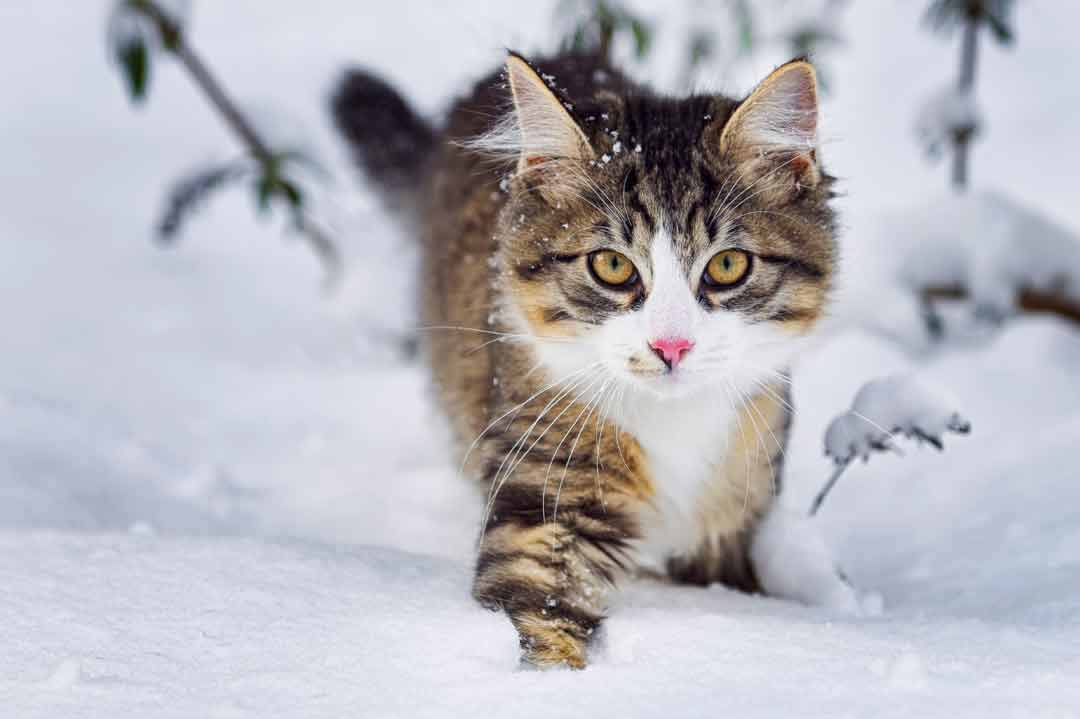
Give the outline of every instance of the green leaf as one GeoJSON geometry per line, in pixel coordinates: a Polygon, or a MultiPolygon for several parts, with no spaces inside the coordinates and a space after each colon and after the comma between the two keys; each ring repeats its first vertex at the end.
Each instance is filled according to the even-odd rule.
{"type": "Polygon", "coordinates": [[[732,10],[738,30],[739,44],[739,55],[749,55],[754,50],[754,23],[753,12],[749,3],[745,0],[739,0],[733,4],[732,10]]]}
{"type": "Polygon", "coordinates": [[[999,43],[1007,45],[1012,43],[1014,39],[1014,35],[1011,29],[1004,20],[991,13],[984,15],[986,22],[995,38],[999,43]]]}
{"type": "Polygon", "coordinates": [[[689,44],[688,55],[688,67],[691,72],[695,70],[704,62],[713,56],[715,45],[714,37],[708,32],[700,29],[692,31],[689,44]]]}
{"type": "Polygon", "coordinates": [[[188,218],[215,193],[244,176],[251,170],[247,162],[235,162],[229,164],[202,167],[182,177],[174,183],[167,197],[166,208],[158,224],[159,239],[166,243],[175,239],[188,218]]]}
{"type": "Polygon", "coordinates": [[[266,174],[262,174],[256,182],[255,188],[257,207],[262,215],[269,211],[271,199],[274,193],[277,182],[274,178],[266,174]]]}
{"type": "Polygon", "coordinates": [[[298,184],[281,176],[277,171],[276,165],[266,169],[258,178],[255,184],[255,190],[257,203],[260,213],[266,213],[271,207],[272,201],[276,198],[283,200],[296,212],[301,211],[304,205],[304,195],[298,184]]]}
{"type": "Polygon", "coordinates": [[[1014,0],[933,0],[924,16],[924,22],[934,31],[948,34],[971,22],[987,26],[996,40],[1003,44],[1011,44],[1014,39],[1014,33],[1009,21],[1015,6],[1014,0]]]}
{"type": "Polygon", "coordinates": [[[135,102],[140,102],[145,99],[149,83],[150,63],[150,53],[146,44],[140,39],[132,39],[119,48],[117,54],[127,85],[130,98],[135,102]]]}
{"type": "Polygon", "coordinates": [[[572,51],[576,52],[582,50],[585,44],[585,28],[579,24],[574,29],[572,33],[563,40],[562,49],[568,51],[572,51]]]}
{"type": "Polygon", "coordinates": [[[591,20],[600,28],[602,33],[606,31],[613,32],[620,19],[621,9],[612,7],[602,0],[595,4],[591,20]]]}
{"type": "Polygon", "coordinates": [[[651,47],[652,36],[650,27],[643,21],[638,18],[630,18],[630,28],[633,35],[635,48],[635,54],[638,59],[644,59],[647,55],[651,47]]]}
{"type": "Polygon", "coordinates": [[[293,209],[298,211],[303,208],[304,200],[302,192],[297,185],[289,180],[282,179],[278,183],[278,192],[282,194],[292,207],[293,209]]]}

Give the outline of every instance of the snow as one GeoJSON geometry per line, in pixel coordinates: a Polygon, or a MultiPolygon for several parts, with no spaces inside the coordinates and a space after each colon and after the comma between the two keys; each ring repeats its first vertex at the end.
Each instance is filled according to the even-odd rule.
{"type": "Polygon", "coordinates": [[[972,427],[940,389],[931,388],[911,375],[896,375],[870,381],[859,389],[850,409],[834,417],[826,429],[824,439],[825,455],[833,460],[836,467],[811,504],[809,514],[815,515],[843,473],[855,458],[862,458],[865,463],[874,451],[901,451],[893,441],[896,434],[930,444],[940,450],[944,449],[943,435],[947,432],[966,435],[972,427]]]}
{"type": "Polygon", "coordinates": [[[964,290],[966,297],[962,303],[937,302],[934,308],[944,326],[945,334],[955,341],[979,342],[995,332],[997,324],[1017,313],[1022,291],[1033,290],[1080,305],[1080,233],[996,190],[977,189],[964,195],[940,194],[905,207],[886,209],[860,224],[859,243],[851,248],[857,256],[848,260],[864,271],[847,275],[836,314],[840,325],[855,323],[923,352],[937,341],[928,331],[920,294],[928,288],[964,290]],[[862,301],[870,292],[877,300],[871,304],[862,301]]]}
{"type": "Polygon", "coordinates": [[[909,245],[909,256],[921,259],[898,268],[899,279],[908,287],[946,286],[958,284],[969,289],[974,306],[985,313],[1000,317],[1012,315],[1020,289],[1039,289],[1056,292],[1080,302],[1080,236],[998,192],[981,191],[969,195],[942,197],[920,208],[911,208],[902,220],[897,217],[888,217],[892,232],[902,234],[909,245]]]}
{"type": "MultiPolygon", "coordinates": [[[[883,251],[891,211],[933,210],[944,172],[924,167],[908,138],[914,100],[954,62],[954,49],[925,34],[907,4],[852,4],[850,47],[837,50],[824,121],[826,162],[846,182],[843,292],[834,329],[796,371],[793,400],[799,410],[785,464],[785,507],[805,507],[831,469],[820,448],[826,425],[871,377],[910,373],[951,391],[977,432],[942,453],[920,451],[853,466],[813,522],[780,516],[762,548],[804,551],[797,569],[834,563],[851,582],[862,612],[845,611],[841,601],[785,600],[636,581],[617,600],[586,672],[520,672],[511,625],[472,603],[467,590],[482,498],[456,476],[421,368],[403,357],[396,342],[412,325],[416,252],[349,177],[322,110],[329,83],[347,59],[379,66],[429,113],[495,64],[505,45],[529,49],[549,42],[550,5],[396,3],[363,8],[341,0],[312,4],[302,13],[259,0],[195,3],[190,21],[194,41],[246,107],[250,97],[293,111],[337,179],[318,200],[341,240],[348,272],[335,295],[320,292],[321,270],[304,245],[253,219],[250,196],[238,190],[214,199],[170,251],[152,246],[151,235],[168,181],[193,162],[235,158],[236,146],[175,67],[159,61],[145,109],[132,110],[102,43],[108,3],[7,3],[0,6],[1,47],[9,66],[34,70],[8,74],[0,131],[6,142],[0,226],[0,638],[0,702],[11,717],[446,717],[510,711],[516,716],[717,716],[1069,716],[1080,706],[1080,489],[1073,460],[1080,441],[1080,334],[1051,317],[1015,317],[982,342],[915,354],[880,329],[909,318],[895,265],[906,253],[883,251]]],[[[990,127],[973,151],[973,177],[1075,238],[1080,214],[1061,149],[1071,145],[1080,87],[1059,80],[1072,55],[1076,9],[1018,6],[1019,47],[1011,56],[986,45],[978,95],[990,127]]],[[[761,57],[723,84],[743,92],[783,58],[761,57]]]]}
{"type": "Polygon", "coordinates": [[[751,548],[751,558],[762,588],[771,596],[797,600],[809,605],[857,615],[861,613],[862,608],[855,590],[841,578],[830,550],[815,524],[808,518],[778,503],[768,513],[761,522],[751,548]]]}
{"type": "Polygon", "coordinates": [[[333,549],[326,546],[238,539],[171,539],[160,541],[120,536],[87,537],[42,533],[0,537],[0,576],[7,578],[5,602],[18,603],[17,633],[33,641],[7,642],[0,661],[6,710],[13,716],[274,716],[335,717],[350,708],[364,716],[474,716],[497,706],[511,706],[520,717],[572,716],[600,707],[614,715],[640,716],[673,709],[691,717],[713,713],[718,699],[753,715],[956,715],[991,716],[1018,710],[1049,714],[1077,706],[1075,629],[1064,637],[1025,622],[971,616],[955,578],[946,588],[958,596],[936,600],[934,609],[904,601],[880,618],[861,619],[728,592],[643,584],[630,589],[608,624],[598,661],[584,673],[515,671],[516,650],[511,629],[500,616],[477,609],[467,597],[467,573],[460,563],[371,547],[333,549]]]}
{"type": "Polygon", "coordinates": [[[965,129],[978,133],[984,122],[972,92],[959,90],[954,86],[950,86],[930,96],[921,107],[916,120],[916,131],[928,154],[934,158],[940,158],[948,149],[956,132],[965,129]]]}
{"type": "Polygon", "coordinates": [[[855,396],[851,409],[835,417],[825,432],[825,453],[837,464],[846,465],[857,457],[867,460],[873,451],[896,449],[892,439],[897,434],[943,446],[942,435],[947,431],[965,434],[970,430],[970,423],[965,420],[939,389],[929,387],[912,376],[899,375],[876,379],[863,386],[855,396]]]}

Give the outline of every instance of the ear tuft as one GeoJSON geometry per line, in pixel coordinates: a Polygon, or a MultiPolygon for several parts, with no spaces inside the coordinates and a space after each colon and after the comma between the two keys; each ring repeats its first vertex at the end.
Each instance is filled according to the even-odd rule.
{"type": "Polygon", "coordinates": [[[518,167],[519,173],[559,160],[585,160],[594,156],[585,134],[564,105],[562,101],[526,60],[517,54],[511,53],[507,60],[506,66],[513,97],[520,148],[518,167]]]}

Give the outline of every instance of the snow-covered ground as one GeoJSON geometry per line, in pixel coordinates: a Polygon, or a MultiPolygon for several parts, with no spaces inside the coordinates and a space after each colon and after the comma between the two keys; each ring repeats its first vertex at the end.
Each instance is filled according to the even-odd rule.
{"type": "MultiPolygon", "coordinates": [[[[340,0],[294,3],[235,0],[194,3],[194,39],[227,83],[257,107],[284,108],[338,176],[321,208],[337,225],[349,262],[345,285],[330,297],[321,293],[319,267],[302,245],[253,220],[249,196],[238,192],[217,198],[189,227],[179,247],[162,251],[149,241],[166,179],[206,159],[229,159],[236,148],[175,67],[158,64],[147,107],[132,112],[105,54],[103,22],[108,3],[4,3],[0,8],[0,54],[7,68],[0,128],[0,717],[468,716],[509,711],[515,716],[1008,716],[1080,716],[1080,332],[1045,316],[1015,320],[987,341],[916,353],[875,330],[840,323],[797,371],[795,400],[800,409],[787,464],[785,503],[804,511],[831,469],[820,444],[823,431],[869,377],[908,371],[950,389],[974,433],[947,441],[947,453],[915,449],[852,466],[816,517],[835,556],[855,585],[882,595],[884,613],[861,618],[725,591],[636,584],[617,601],[591,667],[582,673],[518,671],[510,623],[473,605],[467,591],[479,503],[445,457],[445,432],[427,397],[424,372],[372,337],[372,327],[393,333],[411,325],[412,250],[347,173],[320,106],[334,74],[348,60],[380,67],[431,112],[497,61],[502,47],[550,47],[550,7],[547,3],[361,4],[340,0]]],[[[882,221],[939,193],[946,172],[922,165],[912,127],[921,100],[941,84],[956,52],[918,27],[918,3],[855,3],[847,16],[848,45],[832,58],[835,95],[825,107],[828,163],[845,184],[845,283],[837,318],[862,318],[886,295],[882,221]]],[[[975,149],[973,177],[1075,233],[1080,230],[1075,163],[1067,163],[1080,87],[1060,79],[1077,55],[1071,34],[1080,10],[1055,3],[1021,5],[1018,47],[1010,55],[986,48],[978,93],[989,131],[975,149]]],[[[717,85],[742,92],[779,57],[763,57],[717,85]]]]}

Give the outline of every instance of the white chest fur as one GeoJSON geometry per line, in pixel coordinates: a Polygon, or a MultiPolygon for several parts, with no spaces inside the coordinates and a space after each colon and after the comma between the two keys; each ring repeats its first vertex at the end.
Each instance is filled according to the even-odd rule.
{"type": "Polygon", "coordinates": [[[736,414],[727,400],[721,395],[671,401],[658,401],[643,397],[627,408],[623,423],[624,428],[636,437],[647,457],[656,493],[651,510],[642,517],[644,535],[638,547],[642,564],[659,567],[661,562],[672,554],[684,553],[695,548],[701,539],[702,523],[702,500],[709,482],[717,479],[716,465],[723,459],[736,414]]]}

